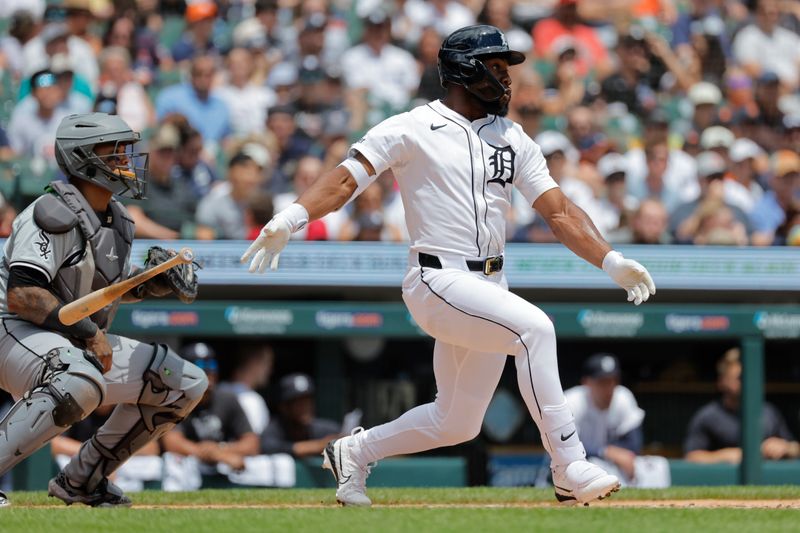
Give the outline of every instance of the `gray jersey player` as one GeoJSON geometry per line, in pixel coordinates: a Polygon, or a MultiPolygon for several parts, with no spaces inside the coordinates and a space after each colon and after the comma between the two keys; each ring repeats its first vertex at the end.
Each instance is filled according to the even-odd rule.
{"type": "MultiPolygon", "coordinates": [[[[55,145],[57,161],[69,182],[56,182],[15,219],[0,264],[0,386],[17,401],[0,423],[0,476],[56,436],[103,404],[117,405],[107,422],[82,446],[78,455],[49,483],[49,494],[69,504],[82,503],[93,506],[128,506],[132,502],[107,478],[114,470],[146,443],[158,437],[191,412],[207,387],[206,374],[162,344],[148,344],[106,333],[120,300],[69,327],[57,320],[62,304],[131,276],[130,255],[134,226],[124,207],[113,196],[144,197],[147,155],[132,152],[139,137],[120,117],[94,113],[66,117],[58,127],[55,145]]],[[[149,281],[125,295],[122,301],[132,301],[155,294],[149,281]]],[[[5,494],[1,503],[9,504],[5,494]]]]}

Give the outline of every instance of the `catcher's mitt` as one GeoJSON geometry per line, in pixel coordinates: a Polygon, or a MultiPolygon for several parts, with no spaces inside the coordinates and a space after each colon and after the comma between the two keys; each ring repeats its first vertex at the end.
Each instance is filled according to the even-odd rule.
{"type": "MultiPolygon", "coordinates": [[[[183,303],[191,303],[196,299],[198,288],[198,282],[196,271],[199,266],[196,262],[177,265],[155,276],[141,285],[140,296],[163,297],[173,292],[183,303]]],[[[174,250],[168,250],[158,246],[152,246],[147,253],[144,268],[148,269],[164,262],[177,254],[174,250]]]]}

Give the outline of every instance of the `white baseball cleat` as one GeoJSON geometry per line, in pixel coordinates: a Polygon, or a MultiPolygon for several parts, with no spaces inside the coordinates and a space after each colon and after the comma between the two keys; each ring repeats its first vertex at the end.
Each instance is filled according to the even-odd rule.
{"type": "Polygon", "coordinates": [[[350,453],[350,449],[353,444],[353,436],[364,429],[358,426],[352,431],[351,436],[341,438],[329,442],[323,452],[323,468],[331,470],[337,482],[336,498],[339,503],[346,506],[371,506],[372,502],[366,494],[366,479],[372,469],[370,465],[362,466],[355,462],[350,453]]]}
{"type": "Polygon", "coordinates": [[[2,491],[0,491],[0,508],[2,507],[6,507],[11,505],[11,503],[6,494],[2,491]]]}
{"type": "Polygon", "coordinates": [[[579,503],[585,505],[608,497],[614,492],[618,491],[620,487],[619,479],[615,476],[608,473],[601,468],[587,461],[579,460],[564,466],[557,466],[552,468],[553,480],[556,498],[560,503],[569,504],[579,503]]]}

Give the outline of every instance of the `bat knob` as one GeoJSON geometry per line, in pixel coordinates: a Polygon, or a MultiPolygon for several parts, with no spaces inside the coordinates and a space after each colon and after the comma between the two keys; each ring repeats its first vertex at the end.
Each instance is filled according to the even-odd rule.
{"type": "Polygon", "coordinates": [[[193,261],[194,259],[194,255],[191,249],[187,248],[182,248],[179,252],[179,254],[184,262],[188,263],[193,261]]]}

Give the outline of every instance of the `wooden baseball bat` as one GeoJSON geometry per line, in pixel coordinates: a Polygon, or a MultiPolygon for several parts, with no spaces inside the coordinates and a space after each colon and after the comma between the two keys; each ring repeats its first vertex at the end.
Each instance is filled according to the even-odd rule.
{"type": "Polygon", "coordinates": [[[192,262],[194,258],[192,250],[188,248],[182,248],[177,254],[168,260],[132,277],[109,286],[92,292],[78,299],[63,306],[58,313],[59,320],[64,324],[69,326],[91,315],[122,296],[130,290],[142,283],[167,270],[177,265],[192,262]]]}

